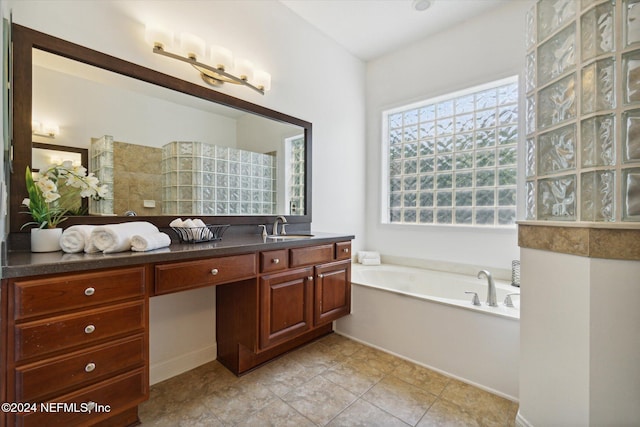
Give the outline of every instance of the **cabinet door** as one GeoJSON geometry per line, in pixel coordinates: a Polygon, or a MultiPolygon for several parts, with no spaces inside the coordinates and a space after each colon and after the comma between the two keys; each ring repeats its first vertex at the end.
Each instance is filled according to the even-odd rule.
{"type": "Polygon", "coordinates": [[[313,321],[313,269],[309,267],[275,274],[262,276],[260,280],[260,348],[264,349],[288,340],[310,329],[313,321]]]}
{"type": "Polygon", "coordinates": [[[350,272],[351,264],[351,260],[345,260],[321,265],[316,267],[315,301],[314,318],[314,324],[318,325],[330,322],[350,313],[351,299],[351,276],[350,272]]]}

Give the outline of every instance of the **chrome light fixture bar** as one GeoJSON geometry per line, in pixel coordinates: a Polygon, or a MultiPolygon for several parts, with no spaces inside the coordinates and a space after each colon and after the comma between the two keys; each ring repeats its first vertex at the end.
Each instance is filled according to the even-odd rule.
{"type": "Polygon", "coordinates": [[[215,45],[210,48],[212,62],[216,64],[214,67],[204,63],[200,58],[204,57],[206,52],[204,41],[192,34],[182,33],[180,37],[180,49],[184,54],[178,54],[168,50],[173,44],[174,39],[173,34],[164,30],[147,26],[145,37],[148,42],[153,43],[153,52],[157,54],[187,63],[199,72],[204,82],[213,86],[219,86],[225,83],[243,85],[263,95],[270,87],[271,75],[261,70],[254,70],[253,66],[249,61],[241,59],[233,60],[233,56],[229,50],[215,45]],[[228,71],[231,67],[235,68],[235,75],[228,71]]]}

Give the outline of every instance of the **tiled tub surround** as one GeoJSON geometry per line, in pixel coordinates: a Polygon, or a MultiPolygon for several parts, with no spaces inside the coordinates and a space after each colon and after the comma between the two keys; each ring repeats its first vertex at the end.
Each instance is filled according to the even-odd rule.
{"type": "Polygon", "coordinates": [[[513,297],[516,308],[506,308],[503,303],[507,293],[519,293],[519,288],[513,287],[507,282],[496,280],[499,307],[486,307],[487,281],[468,275],[397,265],[365,266],[354,264],[352,268],[352,314],[337,321],[336,329],[339,333],[400,356],[513,400],[518,399],[519,331],[519,297],[513,297]],[[465,290],[477,292],[481,303],[480,308],[471,304],[472,296],[464,294],[465,290]],[[397,333],[401,330],[408,333],[397,333]]]}
{"type": "Polygon", "coordinates": [[[527,16],[526,101],[526,220],[532,220],[606,223],[615,222],[636,223],[640,221],[640,93],[638,86],[640,71],[640,21],[636,17],[640,10],[640,3],[635,0],[601,1],[545,0],[538,3],[527,16]]]}
{"type": "Polygon", "coordinates": [[[448,426],[513,426],[518,404],[337,334],[332,334],[278,359],[260,369],[239,378],[232,375],[217,362],[212,362],[151,387],[150,400],[140,405],[140,416],[143,426],[222,426],[227,425],[250,426],[268,425],[287,426],[448,426]]]}

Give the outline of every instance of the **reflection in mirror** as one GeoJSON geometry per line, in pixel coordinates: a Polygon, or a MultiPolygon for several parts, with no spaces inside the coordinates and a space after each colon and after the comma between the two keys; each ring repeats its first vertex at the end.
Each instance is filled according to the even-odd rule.
{"type": "Polygon", "coordinates": [[[90,206],[90,213],[102,215],[123,215],[125,211],[134,211],[139,215],[305,215],[305,145],[304,128],[231,108],[155,85],[113,73],[33,48],[33,120],[53,120],[60,124],[60,133],[52,144],[90,150],[89,170],[111,189],[107,198],[90,206]]]}
{"type": "MultiPolygon", "coordinates": [[[[88,161],[88,150],[83,148],[69,147],[60,145],[32,142],[32,150],[31,169],[34,181],[38,180],[41,171],[47,170],[50,166],[54,164],[58,165],[68,161],[75,166],[83,166],[87,169],[88,161]]],[[[87,198],[82,198],[78,197],[77,201],[68,205],[70,214],[77,215],[83,215],[88,213],[88,205],[87,198]]],[[[63,186],[57,189],[62,196],[65,192],[65,187],[63,186]]]]}

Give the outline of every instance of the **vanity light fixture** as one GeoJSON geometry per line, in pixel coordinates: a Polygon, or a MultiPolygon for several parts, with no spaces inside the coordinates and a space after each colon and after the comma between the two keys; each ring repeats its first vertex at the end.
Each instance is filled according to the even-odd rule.
{"type": "Polygon", "coordinates": [[[42,123],[38,121],[32,121],[32,134],[38,136],[50,138],[55,138],[55,136],[59,135],[60,131],[59,127],[56,123],[48,122],[42,123]]]}
{"type": "Polygon", "coordinates": [[[245,59],[235,58],[230,50],[220,46],[209,46],[208,56],[205,41],[191,33],[181,33],[179,37],[179,43],[174,46],[174,34],[161,28],[147,25],[145,33],[146,41],[153,44],[153,52],[171,58],[190,64],[198,71],[205,82],[213,86],[219,86],[225,83],[232,83],[246,86],[264,95],[264,92],[270,89],[271,77],[269,73],[261,70],[256,70],[251,62],[245,59]],[[208,65],[203,62],[208,57],[208,61],[214,65],[208,65]],[[179,53],[170,52],[174,48],[179,49],[179,53]]]}

